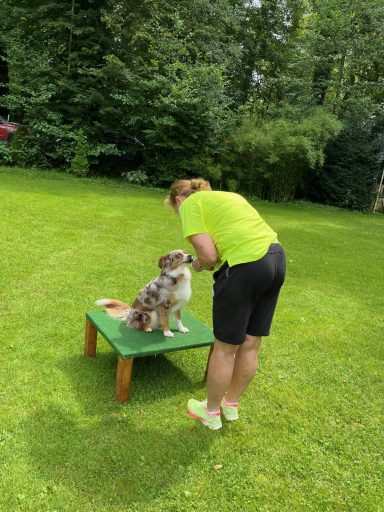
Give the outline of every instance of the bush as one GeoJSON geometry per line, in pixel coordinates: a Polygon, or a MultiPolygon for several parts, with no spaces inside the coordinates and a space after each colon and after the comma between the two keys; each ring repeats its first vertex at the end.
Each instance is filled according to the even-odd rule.
{"type": "Polygon", "coordinates": [[[38,140],[27,126],[21,126],[16,131],[10,145],[11,149],[12,159],[13,164],[21,167],[34,166],[45,166],[45,156],[40,150],[38,140]]]}
{"type": "Polygon", "coordinates": [[[12,151],[10,145],[9,145],[5,142],[0,142],[0,164],[10,164],[12,161],[12,151]]]}
{"type": "Polygon", "coordinates": [[[76,175],[82,177],[89,175],[89,165],[87,153],[87,142],[86,138],[82,129],[79,129],[77,135],[77,142],[74,156],[71,162],[71,172],[76,175]]]}
{"type": "Polygon", "coordinates": [[[125,178],[128,182],[135,184],[142,185],[146,184],[148,182],[148,178],[147,174],[143,171],[137,170],[133,170],[135,171],[129,171],[121,174],[121,177],[125,178]]]}
{"type": "Polygon", "coordinates": [[[234,130],[232,138],[232,152],[233,172],[231,178],[239,180],[241,188],[266,199],[280,202],[292,199],[303,175],[324,161],[324,149],[327,141],[336,136],[341,128],[341,124],[334,116],[323,109],[317,108],[306,118],[301,121],[283,120],[272,120],[265,123],[256,115],[246,115],[238,128],[234,130]]]}

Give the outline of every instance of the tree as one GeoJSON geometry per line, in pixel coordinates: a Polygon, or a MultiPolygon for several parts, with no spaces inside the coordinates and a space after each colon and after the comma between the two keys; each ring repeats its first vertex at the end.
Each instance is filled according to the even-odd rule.
{"type": "Polygon", "coordinates": [[[383,101],[384,15],[381,2],[374,0],[363,2],[340,0],[319,0],[314,2],[300,41],[300,46],[304,50],[303,55],[314,62],[314,68],[312,86],[312,102],[327,108],[337,115],[344,127],[336,140],[327,144],[324,168],[318,165],[316,172],[307,174],[312,178],[305,182],[304,195],[311,199],[339,206],[363,209],[369,207],[373,173],[375,173],[375,141],[372,132],[372,127],[383,114],[383,101]]]}
{"type": "Polygon", "coordinates": [[[28,126],[37,137],[37,141],[41,146],[41,152],[47,154],[50,164],[61,167],[68,166],[76,129],[82,126],[92,142],[93,152],[97,155],[103,152],[103,145],[98,128],[99,106],[102,100],[94,70],[102,64],[105,51],[108,40],[102,20],[102,9],[106,2],[98,0],[57,1],[37,0],[16,2],[12,0],[6,0],[2,9],[5,15],[0,21],[1,39],[6,49],[6,59],[9,71],[9,94],[1,99],[3,106],[13,113],[14,119],[28,126]],[[70,33],[72,35],[71,48],[69,48],[70,33]],[[74,13],[72,17],[72,5],[74,5],[74,13]]]}
{"type": "Polygon", "coordinates": [[[77,142],[74,156],[71,162],[71,172],[76,175],[82,177],[87,176],[89,172],[89,165],[87,151],[87,142],[86,138],[82,129],[79,129],[77,135],[77,142]]]}
{"type": "Polygon", "coordinates": [[[222,0],[211,2],[200,0],[199,2],[175,1],[147,2],[139,8],[136,2],[127,1],[119,3],[107,17],[107,22],[115,41],[111,54],[107,58],[107,66],[101,71],[107,87],[107,77],[112,76],[116,89],[112,96],[108,113],[119,112],[121,129],[142,141],[146,147],[140,168],[149,174],[152,183],[160,184],[172,182],[181,173],[185,175],[200,172],[208,165],[213,153],[217,135],[227,114],[230,101],[228,80],[236,56],[241,48],[232,34],[237,22],[234,8],[230,2],[222,0]]]}
{"type": "Polygon", "coordinates": [[[378,163],[376,151],[378,144],[378,139],[373,132],[371,127],[355,121],[347,123],[334,142],[327,145],[325,153],[325,163],[309,175],[306,187],[307,197],[314,201],[321,202],[335,206],[363,210],[369,209],[372,201],[372,188],[378,167],[378,163]]]}
{"type": "MultiPolygon", "coordinates": [[[[8,66],[7,68],[5,49],[0,42],[0,97],[5,96],[9,93],[8,86],[9,79],[8,76],[8,66]]],[[[0,106],[0,115],[5,116],[6,114],[6,110],[0,106]]]]}
{"type": "Polygon", "coordinates": [[[307,171],[323,164],[325,145],[340,132],[341,125],[334,116],[323,109],[317,108],[307,117],[299,121],[289,120],[272,120],[265,122],[255,115],[245,116],[241,125],[234,133],[233,144],[232,164],[236,168],[240,187],[254,193],[260,197],[274,201],[287,201],[292,199],[298,186],[307,171]]]}
{"type": "MultiPolygon", "coordinates": [[[[0,37],[0,78],[3,82],[0,106],[16,120],[29,127],[23,152],[25,165],[37,164],[69,169],[80,128],[87,140],[87,155],[91,172],[116,176],[137,171],[152,184],[163,185],[180,176],[204,175],[223,188],[248,187],[252,182],[253,192],[267,197],[286,200],[314,167],[321,176],[323,153],[326,144],[326,175],[330,177],[338,153],[361,141],[350,127],[357,126],[367,131],[383,113],[384,37],[384,13],[381,0],[245,0],[118,0],[1,0],[0,37]],[[339,129],[335,117],[346,127],[333,147],[331,140],[339,129]]],[[[358,174],[360,156],[350,150],[357,160],[348,164],[358,174]]],[[[361,186],[369,183],[371,170],[367,170],[361,186]]]]}

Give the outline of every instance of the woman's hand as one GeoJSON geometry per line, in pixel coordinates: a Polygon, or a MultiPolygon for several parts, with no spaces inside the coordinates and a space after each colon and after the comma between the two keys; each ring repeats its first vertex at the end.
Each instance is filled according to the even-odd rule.
{"type": "Polygon", "coordinates": [[[218,256],[216,247],[211,237],[208,233],[199,233],[201,234],[190,235],[189,239],[195,250],[198,258],[191,264],[196,271],[205,270],[210,270],[214,267],[218,260],[218,256]],[[197,262],[194,266],[196,260],[197,262]]]}
{"type": "Polygon", "coordinates": [[[203,269],[200,265],[199,261],[197,258],[193,260],[192,264],[192,268],[197,272],[201,272],[203,269]]]}

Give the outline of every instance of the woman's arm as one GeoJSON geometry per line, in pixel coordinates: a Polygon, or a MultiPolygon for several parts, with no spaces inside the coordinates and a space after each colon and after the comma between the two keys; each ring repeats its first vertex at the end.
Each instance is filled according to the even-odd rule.
{"type": "Polygon", "coordinates": [[[216,247],[211,237],[208,233],[201,233],[192,235],[188,238],[195,250],[197,255],[197,263],[193,264],[193,268],[197,271],[204,269],[208,270],[212,268],[217,262],[219,258],[217,252],[216,247]]]}

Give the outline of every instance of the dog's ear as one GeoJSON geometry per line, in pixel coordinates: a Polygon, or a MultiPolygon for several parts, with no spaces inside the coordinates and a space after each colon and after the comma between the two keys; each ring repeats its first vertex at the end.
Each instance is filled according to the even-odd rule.
{"type": "Polygon", "coordinates": [[[166,260],[166,256],[161,256],[163,257],[160,257],[158,264],[159,268],[162,269],[164,268],[166,260]]]}

